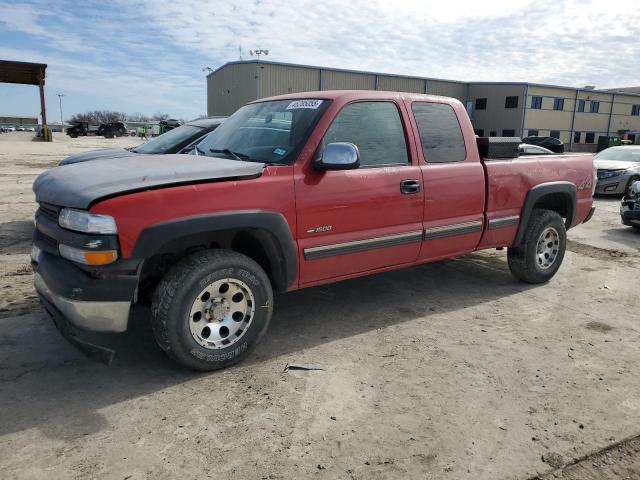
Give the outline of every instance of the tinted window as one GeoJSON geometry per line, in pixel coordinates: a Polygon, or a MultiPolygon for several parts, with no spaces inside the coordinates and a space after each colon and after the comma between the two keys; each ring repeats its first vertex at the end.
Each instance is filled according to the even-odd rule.
{"type": "Polygon", "coordinates": [[[585,100],[581,99],[579,100],[578,101],[578,112],[584,112],[585,110],[585,100]]]}
{"type": "Polygon", "coordinates": [[[591,101],[590,106],[590,113],[598,113],[599,111],[599,101],[591,101]]]}
{"type": "Polygon", "coordinates": [[[560,132],[558,131],[550,131],[550,137],[557,138],[555,139],[560,139],[560,132]]]}
{"type": "Polygon", "coordinates": [[[518,96],[507,96],[505,100],[505,108],[517,108],[518,104],[518,96]]]}
{"type": "Polygon", "coordinates": [[[412,109],[417,124],[425,160],[431,163],[453,162],[462,161],[466,158],[466,150],[459,122],[452,107],[447,104],[419,102],[413,102],[412,109]]]}
{"type": "Polygon", "coordinates": [[[503,129],[502,134],[503,137],[514,137],[515,135],[515,130],[511,129],[503,129]]]}
{"type": "Polygon", "coordinates": [[[631,115],[634,116],[640,116],[640,105],[632,105],[632,110],[631,115]]]}
{"type": "Polygon", "coordinates": [[[475,102],[475,109],[478,110],[485,110],[487,105],[487,98],[477,98],[475,102]]]}
{"type": "Polygon", "coordinates": [[[585,138],[585,143],[594,143],[595,135],[595,133],[591,132],[587,132],[585,138]]]}
{"type": "Polygon", "coordinates": [[[202,128],[190,125],[183,125],[154,138],[143,144],[132,149],[133,152],[144,154],[158,154],[175,153],[182,147],[191,142],[203,134],[206,130],[202,128]]]}
{"type": "Polygon", "coordinates": [[[538,136],[539,134],[539,130],[528,130],[528,136],[538,136]]]}
{"type": "Polygon", "coordinates": [[[580,143],[581,137],[581,132],[574,132],[574,138],[573,142],[576,143],[580,143]]]}
{"type": "Polygon", "coordinates": [[[562,98],[555,98],[554,101],[554,110],[557,110],[562,111],[564,108],[564,99],[562,98]]]}
{"type": "Polygon", "coordinates": [[[390,164],[408,164],[408,156],[404,131],[397,106],[391,102],[359,102],[348,105],[341,110],[327,131],[324,138],[325,144],[337,142],[347,142],[355,144],[359,149],[361,166],[372,166],[390,164]]]}
{"type": "Polygon", "coordinates": [[[531,101],[531,108],[534,109],[541,109],[542,107],[542,97],[540,96],[532,96],[531,101]]]}
{"type": "Polygon", "coordinates": [[[495,137],[497,136],[497,132],[495,131],[491,131],[490,133],[490,137],[495,137]]]}

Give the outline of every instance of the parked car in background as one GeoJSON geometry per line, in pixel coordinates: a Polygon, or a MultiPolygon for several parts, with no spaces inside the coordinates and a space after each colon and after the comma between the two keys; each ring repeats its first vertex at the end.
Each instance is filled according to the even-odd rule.
{"type": "Polygon", "coordinates": [[[564,153],[564,143],[560,140],[554,137],[534,136],[530,136],[522,139],[523,143],[540,146],[548,149],[555,153],[564,153]]]}
{"type": "Polygon", "coordinates": [[[15,132],[16,130],[15,126],[4,126],[6,127],[2,127],[5,132],[15,132]]]}
{"type": "Polygon", "coordinates": [[[62,160],[59,165],[63,165],[100,159],[109,158],[129,157],[141,154],[163,154],[190,153],[196,144],[213,131],[224,121],[226,117],[213,117],[202,119],[194,120],[154,138],[147,142],[132,148],[118,148],[100,149],[73,155],[62,160]]]}
{"type": "Polygon", "coordinates": [[[14,130],[18,131],[22,131],[22,132],[26,131],[26,128],[23,126],[19,126],[14,130]]]}
{"type": "Polygon", "coordinates": [[[26,131],[30,132],[34,132],[36,131],[34,127],[28,127],[27,126],[26,131]]]}
{"type": "MultiPolygon", "coordinates": [[[[54,168],[40,175],[33,186],[38,204],[32,258],[36,290],[63,335],[86,352],[100,352],[94,339],[89,347],[77,334],[81,329],[98,332],[122,332],[128,329],[131,306],[138,301],[151,303],[153,332],[160,347],[178,363],[198,371],[227,367],[246,357],[264,336],[273,311],[274,293],[315,286],[383,271],[457,257],[479,250],[507,247],[507,262],[514,277],[534,285],[550,280],[562,265],[566,244],[566,230],[589,220],[593,213],[594,157],[590,154],[555,155],[542,162],[534,156],[517,161],[519,138],[477,138],[462,102],[446,97],[378,91],[321,91],[261,99],[241,108],[198,145],[199,155],[138,156],[123,163],[113,159],[54,168]]],[[[114,352],[104,349],[99,353],[108,362],[114,352]]]]}
{"type": "Polygon", "coordinates": [[[618,146],[604,149],[595,156],[594,163],[597,170],[598,181],[596,188],[596,194],[622,195],[627,193],[634,182],[640,180],[640,146],[618,146]]]}
{"type": "Polygon", "coordinates": [[[544,147],[537,145],[533,145],[524,143],[519,145],[520,156],[535,155],[550,155],[554,154],[554,152],[544,147]]]}
{"type": "Polygon", "coordinates": [[[622,200],[620,210],[621,219],[623,224],[640,230],[640,181],[635,181],[630,187],[622,200]]]}

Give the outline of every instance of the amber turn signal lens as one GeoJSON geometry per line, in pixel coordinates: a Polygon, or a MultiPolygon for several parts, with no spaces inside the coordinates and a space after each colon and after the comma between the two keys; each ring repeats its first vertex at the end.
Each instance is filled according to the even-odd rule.
{"type": "Polygon", "coordinates": [[[114,262],[117,258],[117,252],[113,250],[105,251],[85,252],[84,255],[87,265],[103,265],[108,264],[114,262]]]}
{"type": "Polygon", "coordinates": [[[89,251],[72,247],[60,243],[59,250],[61,256],[75,262],[94,266],[105,265],[113,262],[118,259],[118,254],[116,250],[89,251]]]}

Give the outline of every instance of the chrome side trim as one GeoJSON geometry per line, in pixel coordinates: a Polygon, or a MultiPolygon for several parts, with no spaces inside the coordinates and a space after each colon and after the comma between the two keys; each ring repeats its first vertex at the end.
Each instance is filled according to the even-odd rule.
{"type": "Polygon", "coordinates": [[[506,227],[511,226],[518,225],[520,217],[519,215],[514,215],[512,216],[500,217],[489,220],[488,225],[488,229],[494,229],[506,227]]]}
{"type": "Polygon", "coordinates": [[[426,229],[426,240],[432,240],[452,236],[477,232],[482,230],[483,222],[481,221],[474,221],[470,222],[466,222],[457,224],[434,227],[426,229]]]}
{"type": "Polygon", "coordinates": [[[128,320],[130,308],[130,302],[96,301],[79,301],[60,296],[51,291],[40,274],[36,273],[34,277],[35,288],[37,293],[41,295],[54,305],[71,324],[83,330],[99,332],[123,332],[127,330],[128,320]]]}
{"type": "Polygon", "coordinates": [[[304,251],[304,256],[306,260],[312,260],[331,256],[355,253],[378,248],[382,248],[396,246],[404,244],[422,241],[423,235],[422,229],[418,231],[414,231],[365,239],[307,248],[304,251]]]}

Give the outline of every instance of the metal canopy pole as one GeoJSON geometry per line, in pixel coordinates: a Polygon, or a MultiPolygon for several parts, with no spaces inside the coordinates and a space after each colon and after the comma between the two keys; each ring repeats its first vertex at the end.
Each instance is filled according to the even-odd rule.
{"type": "Polygon", "coordinates": [[[44,77],[44,69],[40,68],[38,74],[38,83],[40,95],[41,110],[42,122],[42,133],[44,141],[52,141],[51,135],[47,126],[46,113],[45,97],[44,86],[45,82],[44,77]]]}

